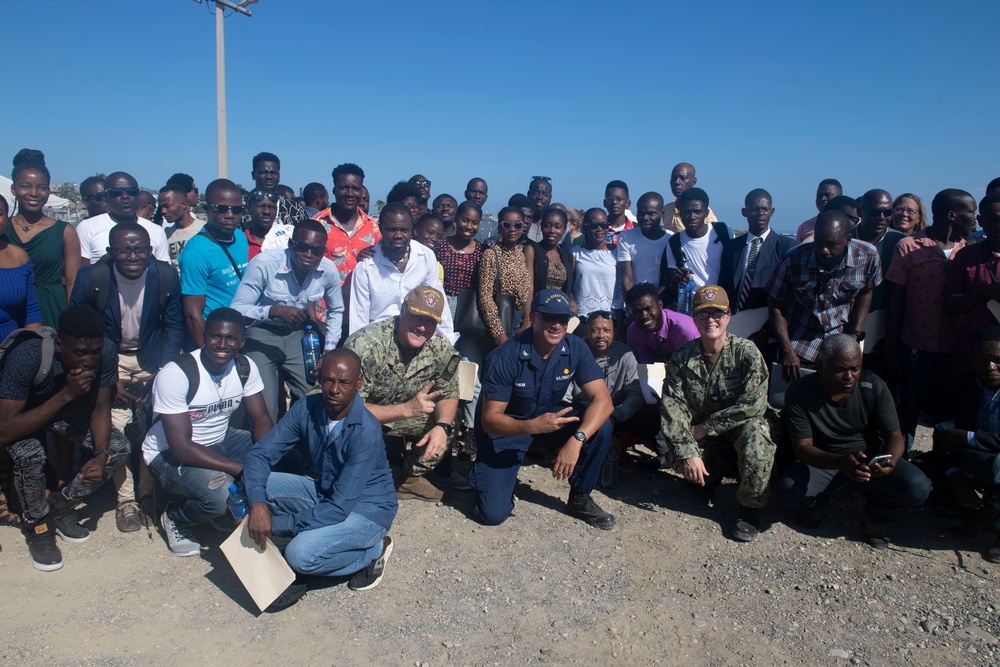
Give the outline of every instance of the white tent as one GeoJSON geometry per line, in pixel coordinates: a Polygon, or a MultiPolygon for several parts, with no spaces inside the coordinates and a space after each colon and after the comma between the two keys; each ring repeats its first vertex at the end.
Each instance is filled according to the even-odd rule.
{"type": "MultiPolygon", "coordinates": [[[[50,195],[45,208],[55,211],[67,211],[72,203],[70,200],[54,195],[50,195]]],[[[14,200],[13,202],[12,188],[13,182],[8,178],[0,175],[0,194],[7,200],[11,207],[11,212],[13,215],[14,200]]]]}

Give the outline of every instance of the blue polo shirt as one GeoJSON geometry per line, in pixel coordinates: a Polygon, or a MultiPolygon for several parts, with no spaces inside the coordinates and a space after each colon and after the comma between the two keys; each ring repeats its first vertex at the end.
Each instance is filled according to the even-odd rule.
{"type": "Polygon", "coordinates": [[[533,346],[533,332],[530,327],[492,351],[487,357],[482,385],[482,394],[494,401],[507,402],[505,414],[516,419],[531,419],[545,413],[555,412],[574,379],[580,386],[595,380],[603,380],[604,374],[583,340],[576,336],[566,336],[556,347],[547,360],[543,360],[533,346]]]}
{"type": "MultiPolygon", "coordinates": [[[[223,250],[202,231],[187,242],[178,259],[181,277],[181,293],[187,296],[206,296],[203,318],[217,308],[229,307],[241,279],[223,250]]],[[[237,230],[231,243],[224,244],[239,268],[241,273],[245,273],[248,263],[248,243],[245,234],[237,230]]]]}

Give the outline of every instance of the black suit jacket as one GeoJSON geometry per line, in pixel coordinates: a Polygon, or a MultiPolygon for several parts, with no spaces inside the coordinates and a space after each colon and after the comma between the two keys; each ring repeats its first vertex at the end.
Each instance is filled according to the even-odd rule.
{"type": "MultiPolygon", "coordinates": [[[[749,297],[744,310],[766,307],[768,298],[766,287],[770,278],[790,249],[796,245],[794,238],[785,237],[772,230],[764,241],[758,259],[749,297]]],[[[732,311],[737,313],[739,300],[744,274],[741,257],[749,238],[749,234],[743,234],[735,237],[727,242],[723,249],[719,283],[728,294],[732,311]]]]}

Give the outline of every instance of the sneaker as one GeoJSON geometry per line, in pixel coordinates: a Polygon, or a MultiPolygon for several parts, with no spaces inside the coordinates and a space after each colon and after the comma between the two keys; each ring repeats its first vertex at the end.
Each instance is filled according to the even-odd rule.
{"type": "Polygon", "coordinates": [[[871,547],[878,550],[887,549],[889,545],[888,531],[886,527],[872,519],[866,514],[862,514],[862,523],[865,540],[871,547]]]}
{"type": "Polygon", "coordinates": [[[411,475],[403,480],[397,487],[397,497],[399,500],[412,499],[416,499],[431,502],[437,502],[443,499],[443,492],[432,484],[424,477],[411,475]]]}
{"type": "Polygon", "coordinates": [[[189,533],[175,524],[169,516],[169,511],[164,511],[161,516],[161,525],[164,531],[169,550],[175,555],[181,557],[185,557],[199,554],[201,549],[201,545],[191,537],[189,533]]]}
{"type": "Polygon", "coordinates": [[[611,530],[616,524],[615,518],[598,506],[588,493],[577,493],[571,490],[568,502],[568,508],[571,515],[584,521],[591,526],[604,530],[611,530]]]}
{"type": "Polygon", "coordinates": [[[118,504],[115,515],[117,529],[121,532],[125,533],[139,531],[142,525],[141,511],[138,504],[134,501],[127,501],[118,504]]]}
{"type": "Polygon", "coordinates": [[[364,591],[373,589],[379,585],[384,575],[386,563],[392,552],[393,544],[392,538],[387,535],[383,539],[383,549],[379,557],[371,562],[363,569],[353,575],[348,582],[348,588],[354,591],[364,591]]]}
{"type": "Polygon", "coordinates": [[[46,516],[44,520],[34,525],[24,524],[21,529],[27,544],[34,568],[44,572],[59,570],[63,565],[61,553],[56,543],[56,530],[50,516],[46,516]]]}
{"type": "Polygon", "coordinates": [[[265,609],[265,613],[275,613],[293,605],[306,595],[308,589],[308,585],[304,583],[299,583],[297,579],[291,584],[265,609]]]}
{"type": "Polygon", "coordinates": [[[758,535],[762,517],[762,511],[759,509],[741,507],[739,520],[738,518],[734,531],[734,539],[741,542],[751,542],[755,540],[758,535]]]}
{"type": "Polygon", "coordinates": [[[80,543],[88,541],[91,536],[90,531],[79,524],[80,519],[74,510],[66,502],[59,508],[51,499],[49,502],[49,514],[52,518],[56,533],[66,541],[74,543],[80,543]]]}
{"type": "Polygon", "coordinates": [[[992,563],[1000,563],[1000,534],[994,540],[990,547],[987,550],[985,556],[986,560],[992,563]]]}

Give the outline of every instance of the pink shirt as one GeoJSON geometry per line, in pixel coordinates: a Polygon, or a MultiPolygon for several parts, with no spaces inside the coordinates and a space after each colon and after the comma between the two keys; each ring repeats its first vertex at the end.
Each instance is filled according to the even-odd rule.
{"type": "Polygon", "coordinates": [[[796,243],[799,244],[803,243],[806,239],[814,234],[815,227],[818,219],[818,215],[803,222],[799,227],[796,234],[796,243]]]}
{"type": "MultiPolygon", "coordinates": [[[[900,335],[900,339],[909,346],[918,350],[932,352],[954,352],[958,337],[960,318],[944,315],[943,304],[947,280],[948,260],[936,240],[930,237],[926,229],[900,241],[897,245],[885,279],[904,288],[903,313],[900,335]]],[[[952,259],[965,245],[964,239],[955,242],[951,254],[952,259]]]]}
{"type": "Polygon", "coordinates": [[[637,362],[641,364],[648,364],[668,361],[674,351],[688,341],[696,339],[700,336],[692,317],[666,309],[662,309],[662,323],[658,331],[650,333],[643,330],[634,321],[627,330],[627,342],[632,349],[637,362]]]}

